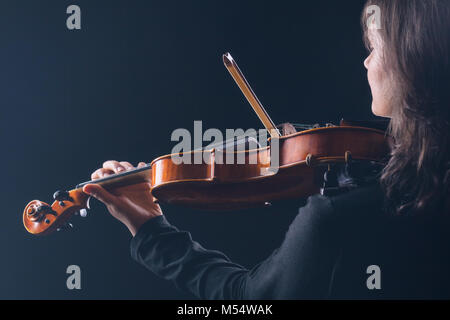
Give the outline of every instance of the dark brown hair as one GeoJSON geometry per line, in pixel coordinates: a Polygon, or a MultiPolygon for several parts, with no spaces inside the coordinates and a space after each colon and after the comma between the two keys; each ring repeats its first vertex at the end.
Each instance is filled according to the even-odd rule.
{"type": "Polygon", "coordinates": [[[393,106],[388,132],[393,137],[390,158],[381,175],[380,182],[386,196],[387,208],[396,213],[449,211],[450,167],[450,0],[368,0],[362,14],[362,22],[365,41],[368,45],[368,33],[367,20],[371,10],[366,9],[372,5],[378,6],[380,15],[378,32],[383,44],[384,69],[392,74],[395,82],[396,102],[393,106]]]}

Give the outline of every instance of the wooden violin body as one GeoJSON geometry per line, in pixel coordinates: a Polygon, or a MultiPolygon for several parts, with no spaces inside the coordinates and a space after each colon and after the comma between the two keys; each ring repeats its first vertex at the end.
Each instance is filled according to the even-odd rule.
{"type": "Polygon", "coordinates": [[[184,205],[211,210],[226,210],[264,204],[276,200],[307,196],[318,192],[322,185],[324,172],[326,168],[325,164],[349,161],[372,161],[382,163],[389,150],[384,132],[376,129],[348,126],[335,126],[306,130],[278,138],[279,142],[279,164],[274,173],[270,170],[271,156],[271,146],[265,148],[245,151],[245,164],[235,164],[216,163],[215,158],[227,158],[226,151],[214,150],[205,151],[208,162],[200,165],[186,164],[174,164],[170,155],[159,157],[151,162],[152,174],[151,180],[153,196],[162,202],[184,205]]]}

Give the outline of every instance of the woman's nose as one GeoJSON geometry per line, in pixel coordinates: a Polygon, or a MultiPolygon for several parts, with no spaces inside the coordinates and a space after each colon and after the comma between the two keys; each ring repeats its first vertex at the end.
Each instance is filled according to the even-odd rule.
{"type": "Polygon", "coordinates": [[[363,63],[365,68],[368,69],[369,62],[370,58],[370,54],[364,61],[363,63]]]}

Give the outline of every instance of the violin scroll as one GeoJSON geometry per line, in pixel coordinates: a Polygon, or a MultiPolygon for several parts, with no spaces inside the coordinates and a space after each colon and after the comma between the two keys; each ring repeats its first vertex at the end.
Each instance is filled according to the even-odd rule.
{"type": "Polygon", "coordinates": [[[48,234],[63,228],[66,226],[68,219],[79,211],[81,216],[85,216],[85,210],[89,208],[89,196],[83,193],[81,189],[76,189],[69,191],[56,191],[53,196],[54,200],[53,204],[51,206],[44,202],[38,200],[34,200],[28,203],[23,212],[23,222],[26,229],[29,232],[36,235],[41,235],[48,234]]]}

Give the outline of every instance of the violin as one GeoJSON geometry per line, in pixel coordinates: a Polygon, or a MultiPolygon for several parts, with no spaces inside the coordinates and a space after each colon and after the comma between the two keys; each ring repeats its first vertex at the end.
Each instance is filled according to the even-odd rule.
{"type": "Polygon", "coordinates": [[[340,125],[296,125],[303,130],[296,132],[294,125],[275,126],[230,54],[223,54],[224,64],[270,135],[266,146],[253,148],[247,147],[242,150],[220,146],[209,149],[197,150],[176,154],[192,160],[200,154],[204,162],[187,161],[179,163],[173,160],[174,154],[165,155],[157,158],[145,166],[96,180],[82,183],[69,191],[56,191],[53,196],[54,201],[51,205],[37,200],[30,201],[23,211],[23,222],[26,230],[32,234],[39,235],[49,234],[64,227],[73,215],[78,214],[85,217],[89,204],[90,197],[82,191],[83,186],[90,183],[96,183],[108,190],[144,182],[150,183],[150,190],[155,202],[175,204],[208,210],[228,210],[261,205],[270,205],[272,201],[295,198],[302,198],[316,193],[329,194],[338,187],[332,169],[333,165],[340,164],[351,166],[357,163],[369,163],[382,168],[388,159],[390,139],[385,133],[386,121],[382,120],[370,121],[355,121],[341,120],[340,125]],[[216,161],[220,159],[235,159],[240,156],[245,161],[216,161]]]}

